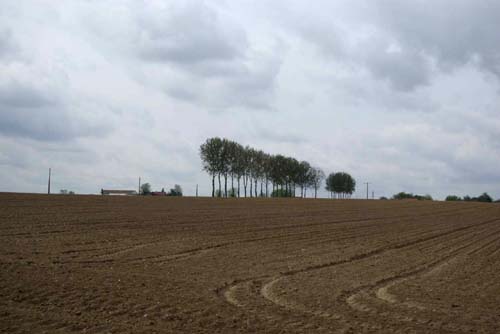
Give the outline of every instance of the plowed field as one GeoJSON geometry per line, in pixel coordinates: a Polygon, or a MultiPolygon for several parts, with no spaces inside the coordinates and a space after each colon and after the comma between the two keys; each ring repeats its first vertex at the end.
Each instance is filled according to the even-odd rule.
{"type": "Polygon", "coordinates": [[[396,333],[500,333],[500,204],[392,201],[269,199],[233,199],[30,195],[0,194],[0,331],[7,333],[291,333],[357,333],[361,332],[396,333]]]}

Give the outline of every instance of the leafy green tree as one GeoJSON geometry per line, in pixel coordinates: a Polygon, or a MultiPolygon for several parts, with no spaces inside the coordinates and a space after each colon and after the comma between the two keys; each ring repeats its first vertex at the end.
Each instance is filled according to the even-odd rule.
{"type": "Polygon", "coordinates": [[[425,196],[418,195],[411,193],[400,192],[400,193],[393,195],[393,197],[392,198],[396,200],[408,199],[425,200],[433,200],[432,196],[428,194],[424,195],[425,196]]]}
{"type": "Polygon", "coordinates": [[[306,189],[310,182],[311,171],[311,167],[309,163],[306,161],[301,161],[296,167],[297,169],[295,182],[300,186],[301,190],[301,196],[303,199],[306,195],[306,189]]]}
{"type": "Polygon", "coordinates": [[[177,184],[173,187],[175,188],[170,189],[170,190],[167,194],[167,196],[179,196],[179,197],[183,196],[183,192],[181,186],[177,184]]]}
{"type": "Polygon", "coordinates": [[[445,200],[446,201],[462,201],[462,198],[458,196],[454,195],[448,195],[445,200]]]}
{"type": "Polygon", "coordinates": [[[355,190],[356,182],[354,178],[350,174],[343,172],[339,172],[337,173],[331,173],[328,177],[326,181],[326,188],[330,193],[338,198],[349,198],[355,190]]]}
{"type": "Polygon", "coordinates": [[[218,176],[219,178],[219,195],[221,190],[220,175],[221,171],[223,170],[221,157],[223,144],[222,139],[216,137],[208,139],[205,143],[200,146],[200,155],[202,162],[203,166],[203,170],[209,173],[212,177],[212,197],[216,196],[215,191],[215,177],[218,176]]]}
{"type": "Polygon", "coordinates": [[[484,193],[478,197],[477,200],[479,202],[486,202],[490,203],[494,201],[493,200],[487,193],[484,193]]]}
{"type": "Polygon", "coordinates": [[[272,190],[271,197],[292,197],[292,193],[284,189],[277,189],[273,191],[272,190]]]}
{"type": "Polygon", "coordinates": [[[141,194],[144,195],[150,195],[151,193],[151,185],[148,183],[143,183],[140,188],[141,188],[141,194]]]}

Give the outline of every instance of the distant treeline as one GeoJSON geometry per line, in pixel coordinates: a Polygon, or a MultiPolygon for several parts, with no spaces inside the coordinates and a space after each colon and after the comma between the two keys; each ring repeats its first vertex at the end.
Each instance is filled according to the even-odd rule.
{"type": "Polygon", "coordinates": [[[151,185],[148,183],[142,183],[140,187],[140,195],[145,195],[145,196],[149,195],[158,196],[176,196],[180,197],[183,196],[183,191],[181,186],[177,184],[175,184],[174,188],[171,188],[169,192],[166,192],[164,188],[163,187],[161,191],[152,191],[151,185]]]}
{"type": "Polygon", "coordinates": [[[392,199],[399,200],[404,199],[408,199],[427,200],[433,200],[432,196],[427,194],[425,195],[419,195],[411,193],[400,192],[400,193],[393,195],[392,199]]]}
{"type": "Polygon", "coordinates": [[[486,194],[488,193],[483,193],[483,194],[477,197],[471,197],[467,195],[462,198],[458,196],[455,195],[451,195],[447,196],[445,200],[448,201],[463,201],[482,202],[493,202],[493,200],[490,195],[486,194]]]}
{"type": "MultiPolygon", "coordinates": [[[[325,174],[320,168],[314,167],[307,161],[299,161],[294,158],[281,155],[272,155],[248,146],[244,146],[236,142],[223,138],[214,137],[208,139],[200,147],[200,155],[204,169],[212,178],[212,197],[248,197],[293,197],[297,196],[306,197],[308,188],[314,190],[314,197],[317,198],[317,192],[325,178],[325,174]],[[219,186],[216,190],[216,178],[219,186]],[[298,188],[301,194],[296,194],[298,188]],[[228,182],[230,182],[230,187],[228,190],[228,182]]],[[[355,181],[348,173],[333,173],[328,176],[326,189],[334,196],[345,198],[350,196],[355,191],[355,181]]]]}
{"type": "MultiPolygon", "coordinates": [[[[464,198],[454,195],[450,195],[446,197],[445,201],[461,201],[484,202],[493,202],[493,199],[487,193],[483,193],[483,194],[477,197],[471,197],[467,195],[463,197],[464,198]]],[[[410,193],[400,192],[400,193],[393,195],[392,199],[397,200],[406,199],[429,200],[434,200],[430,195],[418,195],[410,193]]],[[[386,199],[388,198],[382,197],[379,199],[386,199]]]]}

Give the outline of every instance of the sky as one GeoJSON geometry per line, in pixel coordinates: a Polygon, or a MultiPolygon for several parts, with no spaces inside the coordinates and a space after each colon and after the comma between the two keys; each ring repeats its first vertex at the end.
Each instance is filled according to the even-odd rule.
{"type": "Polygon", "coordinates": [[[389,197],[400,191],[429,194],[440,200],[449,194],[478,195],[484,192],[500,199],[500,4],[498,0],[417,0],[257,1],[253,0],[183,1],[91,0],[87,1],[7,0],[0,3],[0,191],[46,192],[48,168],[52,168],[52,190],[66,189],[81,193],[99,193],[101,188],[136,189],[139,176],[155,190],[181,185],[186,195],[193,195],[197,184],[201,195],[210,195],[211,179],[201,169],[198,146],[211,136],[225,137],[273,154],[283,154],[307,161],[328,173],[346,170],[357,180],[356,198],[366,196],[365,182],[370,182],[370,195],[389,197]]]}

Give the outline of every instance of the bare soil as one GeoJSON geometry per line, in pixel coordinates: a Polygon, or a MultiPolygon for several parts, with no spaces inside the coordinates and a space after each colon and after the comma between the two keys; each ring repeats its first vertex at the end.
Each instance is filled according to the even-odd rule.
{"type": "Polygon", "coordinates": [[[239,199],[127,197],[0,194],[0,332],[9,333],[367,333],[500,333],[500,204],[412,201],[313,200],[309,199],[239,199]]]}

